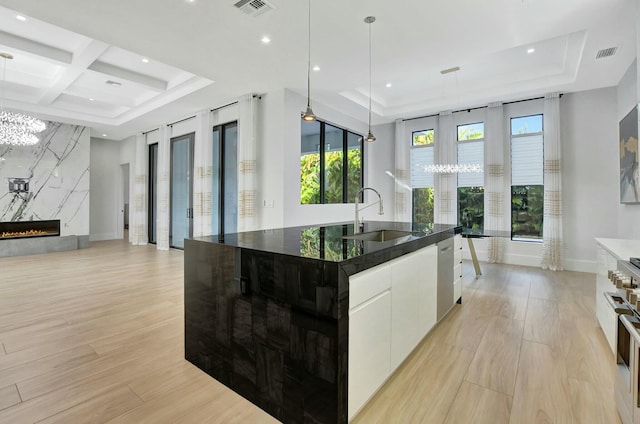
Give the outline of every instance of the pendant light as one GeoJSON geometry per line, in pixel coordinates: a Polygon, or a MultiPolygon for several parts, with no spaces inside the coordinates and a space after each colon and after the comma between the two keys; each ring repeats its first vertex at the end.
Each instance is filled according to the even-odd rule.
{"type": "Polygon", "coordinates": [[[307,107],[305,112],[302,116],[302,119],[307,122],[315,121],[316,117],[311,107],[310,96],[310,76],[311,68],[310,64],[311,50],[311,0],[308,0],[308,56],[307,89],[307,107]]]}
{"type": "Polygon", "coordinates": [[[375,22],[376,18],[373,16],[368,16],[363,21],[369,25],[369,99],[368,122],[368,133],[365,139],[368,142],[374,142],[377,138],[372,134],[371,127],[371,76],[371,24],[375,22]]]}
{"type": "Polygon", "coordinates": [[[36,118],[24,114],[5,111],[3,107],[4,87],[6,84],[6,61],[14,59],[11,54],[2,52],[0,57],[4,59],[2,85],[2,94],[0,97],[0,144],[24,146],[37,144],[39,140],[35,134],[44,130],[46,126],[44,122],[36,118]]]}

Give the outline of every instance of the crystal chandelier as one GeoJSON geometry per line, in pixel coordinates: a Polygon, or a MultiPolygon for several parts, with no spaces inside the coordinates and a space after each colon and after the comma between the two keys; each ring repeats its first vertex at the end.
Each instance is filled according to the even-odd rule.
{"type": "Polygon", "coordinates": [[[427,165],[424,167],[424,171],[430,173],[448,174],[455,173],[478,173],[483,172],[482,166],[478,164],[436,164],[434,165],[427,165]]]}
{"type": "MultiPolygon", "coordinates": [[[[36,134],[44,130],[46,126],[44,122],[36,118],[24,114],[11,112],[4,110],[2,102],[4,96],[0,96],[0,144],[15,145],[23,146],[36,144],[39,140],[36,134]]],[[[6,61],[14,58],[10,53],[0,53],[0,57],[4,58],[3,77],[2,81],[3,85],[3,95],[6,82],[6,61]]]]}

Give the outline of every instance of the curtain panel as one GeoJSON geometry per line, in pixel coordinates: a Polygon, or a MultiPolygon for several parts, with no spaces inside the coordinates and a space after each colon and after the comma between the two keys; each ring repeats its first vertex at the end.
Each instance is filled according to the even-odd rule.
{"type": "Polygon", "coordinates": [[[239,98],[238,103],[239,114],[238,127],[238,232],[257,230],[258,227],[257,216],[257,194],[256,171],[257,173],[256,142],[257,98],[252,94],[248,94],[239,98]]]}
{"type": "MultiPolygon", "coordinates": [[[[503,230],[507,229],[505,217],[505,204],[504,200],[506,191],[505,178],[504,148],[505,144],[504,129],[504,109],[502,103],[493,103],[488,105],[486,118],[485,133],[485,162],[484,166],[485,188],[484,206],[485,210],[484,222],[486,230],[503,230]]],[[[490,237],[488,244],[488,261],[492,263],[501,263],[503,259],[505,240],[500,237],[490,237]]]]}
{"type": "Polygon", "coordinates": [[[148,151],[146,141],[146,135],[140,133],[136,135],[134,179],[133,208],[132,224],[130,228],[130,242],[134,245],[145,245],[148,243],[147,220],[147,180],[148,158],[148,151]]]}
{"type": "Polygon", "coordinates": [[[563,232],[562,209],[561,174],[561,149],[559,103],[559,93],[546,94],[544,101],[544,200],[543,227],[542,268],[557,271],[563,269],[563,232]]]}
{"type": "Polygon", "coordinates": [[[160,137],[158,149],[157,191],[157,195],[156,244],[158,250],[169,250],[170,209],[170,146],[171,128],[165,125],[160,127],[160,137]]]}
{"type": "Polygon", "coordinates": [[[402,222],[411,222],[412,218],[412,193],[410,179],[410,172],[409,145],[411,141],[407,135],[405,122],[401,119],[395,120],[395,130],[396,150],[394,175],[390,176],[394,179],[394,193],[395,199],[394,220],[402,222]]]}
{"type": "Polygon", "coordinates": [[[213,127],[211,113],[208,109],[197,113],[195,119],[196,127],[194,151],[193,206],[193,237],[208,236],[212,234],[212,195],[213,139],[213,127]]]}
{"type": "MultiPolygon", "coordinates": [[[[435,186],[434,195],[434,222],[444,224],[457,224],[457,174],[436,174],[434,181],[435,186]]],[[[435,152],[435,164],[452,164],[457,163],[456,138],[456,134],[452,112],[448,111],[439,114],[438,121],[438,133],[434,144],[435,152]]]]}

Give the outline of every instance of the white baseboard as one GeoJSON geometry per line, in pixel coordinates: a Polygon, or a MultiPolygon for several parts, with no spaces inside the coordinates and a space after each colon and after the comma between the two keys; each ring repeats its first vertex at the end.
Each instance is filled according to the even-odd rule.
{"type": "MultiPolygon", "coordinates": [[[[503,264],[536,267],[540,268],[541,260],[539,256],[519,254],[505,254],[503,264]]],[[[597,264],[595,261],[591,261],[574,259],[564,259],[564,269],[568,271],[573,271],[591,273],[595,273],[597,269],[597,264]]],[[[480,262],[489,255],[485,250],[477,250],[476,252],[480,262]]],[[[463,259],[467,260],[471,260],[470,252],[466,248],[463,251],[463,259]]]]}
{"type": "Polygon", "coordinates": [[[113,240],[122,238],[122,236],[119,237],[117,233],[103,233],[101,234],[90,234],[89,236],[89,240],[92,241],[96,241],[113,240]]]}

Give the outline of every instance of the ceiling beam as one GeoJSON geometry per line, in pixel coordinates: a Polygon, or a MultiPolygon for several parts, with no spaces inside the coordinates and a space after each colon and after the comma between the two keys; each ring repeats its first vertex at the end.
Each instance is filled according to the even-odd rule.
{"type": "Polygon", "coordinates": [[[167,82],[150,76],[132,71],[113,65],[104,62],[96,61],[87,68],[90,70],[101,73],[135,83],[140,84],[159,92],[166,91],[167,87],[167,82]]]}
{"type": "Polygon", "coordinates": [[[52,103],[79,77],[83,74],[92,63],[106,51],[109,46],[105,43],[94,40],[87,45],[87,47],[73,55],[73,59],[70,66],[61,74],[51,87],[45,90],[38,102],[41,105],[48,105],[52,103]]]}
{"type": "Polygon", "coordinates": [[[73,53],[25,38],[12,34],[6,32],[0,31],[0,44],[9,47],[17,49],[23,52],[29,53],[67,64],[71,64],[73,59],[73,53]]]}

